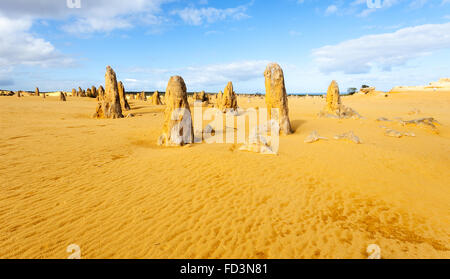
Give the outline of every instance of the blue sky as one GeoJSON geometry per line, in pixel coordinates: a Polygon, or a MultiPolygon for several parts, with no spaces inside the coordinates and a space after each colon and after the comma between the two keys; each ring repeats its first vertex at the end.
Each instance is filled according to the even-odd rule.
{"type": "Polygon", "coordinates": [[[0,6],[0,89],[33,90],[38,85],[42,91],[61,90],[103,84],[106,65],[112,66],[129,91],[164,90],[171,75],[183,75],[189,91],[220,91],[231,79],[237,92],[264,92],[263,72],[268,62],[278,62],[283,68],[288,92],[324,92],[332,79],[337,80],[342,90],[367,84],[386,91],[396,85],[421,85],[450,75],[450,0],[380,0],[377,8],[370,8],[366,0],[335,1],[303,0],[194,1],[172,0],[80,0],[81,8],[69,8],[66,0],[1,0],[0,6]]]}

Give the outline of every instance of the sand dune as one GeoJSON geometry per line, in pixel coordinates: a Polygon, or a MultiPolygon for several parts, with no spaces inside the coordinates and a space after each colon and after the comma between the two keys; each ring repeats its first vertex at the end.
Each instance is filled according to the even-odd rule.
{"type": "MultiPolygon", "coordinates": [[[[93,99],[68,97],[67,102],[60,102],[57,97],[0,97],[0,136],[0,258],[68,258],[67,246],[73,243],[80,246],[82,258],[368,258],[366,249],[369,244],[378,244],[383,258],[450,258],[450,110],[450,95],[446,92],[429,93],[415,92],[394,94],[388,97],[366,96],[343,97],[343,101],[364,116],[359,120],[318,118],[317,114],[324,106],[326,100],[319,98],[289,98],[290,118],[294,134],[281,137],[279,153],[276,157],[238,151],[239,144],[197,144],[179,148],[161,148],[156,145],[164,119],[164,106],[154,106],[149,102],[130,100],[131,112],[137,117],[120,119],[90,119],[97,102],[93,99]],[[438,135],[421,126],[402,126],[396,122],[376,122],[379,117],[411,119],[432,116],[441,123],[438,135]],[[333,140],[334,136],[351,130],[364,142],[358,145],[348,141],[333,140]],[[412,132],[417,136],[397,138],[385,136],[381,125],[403,132],[412,132]],[[303,141],[314,130],[327,139],[308,144],[303,141]]],[[[238,97],[240,107],[265,107],[263,99],[238,97]]]]}

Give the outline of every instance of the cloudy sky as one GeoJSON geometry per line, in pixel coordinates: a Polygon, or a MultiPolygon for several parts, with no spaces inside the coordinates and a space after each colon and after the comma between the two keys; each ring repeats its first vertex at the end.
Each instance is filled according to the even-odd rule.
{"type": "Polygon", "coordinates": [[[264,92],[263,71],[269,62],[278,62],[284,69],[288,92],[324,92],[332,79],[337,80],[342,90],[367,84],[386,90],[396,85],[421,85],[450,75],[450,0],[276,0],[217,1],[211,0],[39,0],[0,0],[0,89],[33,90],[38,85],[42,91],[65,90],[80,86],[85,87],[103,84],[106,65],[111,65],[128,91],[164,90],[170,75],[181,75],[185,80],[189,91],[221,91],[231,79],[237,92],[264,92]]]}

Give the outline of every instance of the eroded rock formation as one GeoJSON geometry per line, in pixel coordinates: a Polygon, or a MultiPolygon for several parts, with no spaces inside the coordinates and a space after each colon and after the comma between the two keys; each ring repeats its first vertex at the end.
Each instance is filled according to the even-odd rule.
{"type": "Polygon", "coordinates": [[[127,101],[126,96],[125,89],[121,80],[118,84],[118,88],[119,92],[120,100],[122,111],[130,110],[131,109],[127,101]]]}
{"type": "Polygon", "coordinates": [[[152,96],[152,104],[155,105],[162,105],[162,104],[158,90],[157,92],[156,90],[152,96]]]}
{"type": "Polygon", "coordinates": [[[96,111],[93,117],[96,118],[124,118],[121,107],[120,98],[117,81],[116,74],[110,66],[107,66],[106,70],[105,79],[105,88],[104,99],[100,100],[97,106],[96,111]]]}
{"type": "Polygon", "coordinates": [[[97,100],[100,101],[101,101],[105,99],[105,91],[102,85],[100,85],[97,91],[97,100]]]}
{"type": "Polygon", "coordinates": [[[94,99],[95,98],[99,95],[97,95],[97,90],[95,86],[93,86],[91,87],[91,91],[94,99]]]}
{"type": "Polygon", "coordinates": [[[284,75],[282,70],[280,66],[275,63],[270,63],[267,67],[264,73],[265,78],[266,96],[266,103],[268,114],[270,119],[278,119],[279,124],[280,128],[280,133],[287,135],[292,133],[291,124],[290,125],[288,102],[284,79],[284,75]],[[278,110],[278,115],[273,115],[272,109],[278,110]]]}
{"type": "Polygon", "coordinates": [[[326,100],[326,105],[325,110],[327,113],[334,114],[338,114],[340,113],[341,105],[340,91],[337,83],[334,79],[329,86],[327,91],[326,100]]]}
{"type": "Polygon", "coordinates": [[[337,118],[361,118],[361,116],[355,111],[352,108],[344,106],[341,101],[340,91],[337,82],[333,80],[328,88],[326,98],[326,106],[319,114],[320,117],[337,118]]]}
{"type": "Polygon", "coordinates": [[[233,89],[233,85],[231,81],[230,81],[225,88],[224,92],[221,99],[221,104],[220,109],[225,110],[229,109],[233,110],[237,110],[238,106],[237,105],[237,98],[235,93],[233,89]]]}
{"type": "Polygon", "coordinates": [[[164,122],[162,134],[158,140],[158,145],[171,146],[178,146],[193,143],[194,139],[193,128],[191,113],[187,97],[187,92],[185,83],[182,77],[178,76],[172,76],[168,83],[165,95],[166,110],[165,111],[165,122],[164,122]]]}

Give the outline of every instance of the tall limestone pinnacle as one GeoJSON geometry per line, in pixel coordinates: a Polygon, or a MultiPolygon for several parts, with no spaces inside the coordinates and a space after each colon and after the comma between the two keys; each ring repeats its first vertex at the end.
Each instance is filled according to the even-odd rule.
{"type": "Polygon", "coordinates": [[[92,94],[93,98],[96,98],[97,96],[97,90],[95,86],[92,86],[91,89],[92,94]]]}
{"type": "Polygon", "coordinates": [[[327,91],[326,100],[326,106],[325,110],[329,113],[339,113],[339,111],[341,107],[341,102],[339,86],[335,80],[333,80],[329,86],[327,91]]]}
{"type": "Polygon", "coordinates": [[[337,82],[334,79],[329,86],[327,91],[326,100],[326,105],[324,109],[319,113],[319,117],[336,118],[353,118],[357,119],[361,117],[356,111],[349,107],[347,107],[342,104],[339,87],[337,82]]]}
{"type": "Polygon", "coordinates": [[[152,104],[155,105],[160,105],[162,104],[158,90],[157,92],[156,90],[152,96],[152,104]]]}
{"type": "Polygon", "coordinates": [[[278,115],[277,116],[280,128],[280,133],[287,135],[292,133],[291,124],[290,125],[289,115],[288,100],[285,86],[284,77],[283,71],[279,65],[275,63],[270,63],[267,67],[264,73],[265,78],[266,98],[266,104],[268,111],[269,118],[276,117],[272,113],[272,109],[278,109],[278,115]]]}
{"type": "Polygon", "coordinates": [[[102,85],[100,85],[97,90],[97,100],[100,101],[104,100],[105,98],[105,91],[102,85]]]}
{"type": "Polygon", "coordinates": [[[122,111],[129,110],[131,109],[126,98],[126,94],[124,86],[121,80],[118,84],[119,95],[120,97],[120,102],[122,111]]]}
{"type": "Polygon", "coordinates": [[[230,81],[225,88],[224,92],[221,99],[221,105],[220,109],[224,110],[228,109],[232,109],[235,110],[238,108],[237,105],[237,99],[236,95],[234,91],[232,82],[230,81]]]}
{"type": "Polygon", "coordinates": [[[165,95],[165,101],[166,105],[165,114],[165,119],[162,134],[158,140],[158,145],[173,146],[181,146],[187,144],[193,143],[194,139],[192,118],[187,96],[187,91],[185,83],[182,77],[178,76],[172,76],[168,83],[165,95]]]}
{"type": "Polygon", "coordinates": [[[221,109],[222,103],[223,93],[221,90],[216,96],[215,104],[214,107],[220,109],[221,109]]]}
{"type": "Polygon", "coordinates": [[[105,91],[103,100],[100,100],[98,104],[96,109],[96,113],[94,114],[94,118],[122,118],[124,117],[122,113],[120,98],[119,92],[116,75],[113,69],[108,65],[106,69],[105,80],[105,91]]]}

